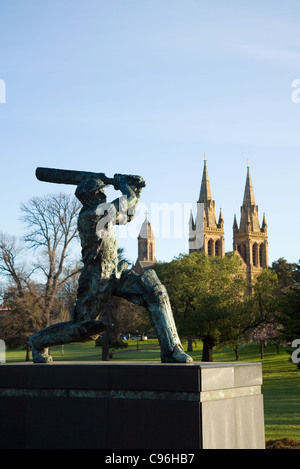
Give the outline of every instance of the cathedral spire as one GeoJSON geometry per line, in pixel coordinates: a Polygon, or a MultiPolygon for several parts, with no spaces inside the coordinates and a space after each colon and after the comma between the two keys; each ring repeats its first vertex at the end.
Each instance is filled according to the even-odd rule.
{"type": "Polygon", "coordinates": [[[260,226],[258,214],[258,206],[256,205],[252,183],[250,173],[249,162],[247,168],[247,174],[245,187],[244,194],[243,203],[241,207],[241,215],[240,230],[244,232],[246,228],[247,229],[254,232],[256,231],[260,231],[260,226]]]}
{"type": "Polygon", "coordinates": [[[152,230],[151,225],[148,219],[148,211],[146,211],[145,214],[145,219],[140,230],[138,237],[138,239],[145,239],[154,240],[155,238],[155,237],[152,230]]]}
{"type": "Polygon", "coordinates": [[[219,222],[217,223],[215,211],[215,202],[213,199],[208,175],[206,159],[206,154],[204,154],[204,165],[200,193],[197,205],[197,211],[195,221],[191,213],[189,221],[189,252],[202,251],[210,255],[223,256],[225,255],[224,234],[224,222],[222,212],[220,210],[219,222]]]}
{"type": "Polygon", "coordinates": [[[206,152],[204,155],[204,165],[200,193],[198,203],[204,203],[210,200],[212,200],[212,195],[210,185],[207,168],[206,161],[206,152]]]}
{"type": "Polygon", "coordinates": [[[248,161],[247,171],[247,175],[245,189],[244,194],[243,205],[248,207],[251,206],[255,206],[255,200],[253,188],[251,179],[250,172],[249,162],[248,161]]]}
{"type": "Polygon", "coordinates": [[[262,226],[260,227],[258,212],[258,207],[255,201],[253,188],[250,174],[249,161],[247,167],[247,174],[243,202],[241,209],[241,215],[239,228],[237,223],[236,216],[234,217],[233,232],[233,249],[238,252],[246,265],[247,278],[250,285],[257,274],[263,269],[268,267],[268,247],[267,228],[265,216],[264,215],[262,226]]]}

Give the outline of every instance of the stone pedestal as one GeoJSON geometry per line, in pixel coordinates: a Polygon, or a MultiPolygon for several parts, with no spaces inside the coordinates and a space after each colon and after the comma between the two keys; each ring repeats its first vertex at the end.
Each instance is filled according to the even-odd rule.
{"type": "Polygon", "coordinates": [[[45,448],[136,449],[174,449],[178,450],[193,449],[260,449],[265,447],[263,401],[261,392],[262,376],[260,364],[242,363],[222,363],[164,364],[152,362],[56,362],[50,365],[28,364],[0,364],[0,448],[45,448]]]}

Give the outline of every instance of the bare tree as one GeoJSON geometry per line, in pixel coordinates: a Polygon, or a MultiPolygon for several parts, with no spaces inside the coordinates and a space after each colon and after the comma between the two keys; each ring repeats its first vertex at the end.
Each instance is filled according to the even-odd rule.
{"type": "Polygon", "coordinates": [[[32,272],[27,270],[24,258],[24,245],[15,237],[0,232],[0,274],[8,281],[2,284],[1,301],[9,308],[10,312],[2,316],[1,321],[1,338],[5,339],[8,346],[15,347],[26,344],[27,348],[26,360],[29,360],[29,354],[28,337],[41,326],[40,319],[40,301],[41,291],[30,279],[32,272]]]}
{"type": "Polygon", "coordinates": [[[42,323],[44,328],[50,325],[50,315],[55,299],[57,293],[67,281],[77,274],[79,270],[79,263],[74,264],[74,259],[71,259],[71,246],[78,236],[77,223],[77,216],[81,206],[75,197],[64,193],[49,195],[41,197],[34,197],[26,204],[22,204],[21,209],[23,213],[23,218],[27,231],[24,239],[29,248],[34,251],[36,258],[33,264],[33,268],[37,271],[41,272],[44,278],[43,304],[42,308],[43,314],[42,323]]]}
{"type": "Polygon", "coordinates": [[[1,328],[1,336],[9,347],[14,348],[20,347],[26,345],[26,360],[29,360],[29,349],[28,339],[36,330],[40,329],[41,325],[40,316],[41,318],[39,303],[40,292],[37,285],[32,284],[30,290],[23,290],[21,297],[16,287],[11,284],[7,289],[4,296],[5,304],[9,309],[7,313],[2,315],[0,324],[1,328]]]}
{"type": "Polygon", "coordinates": [[[8,235],[9,234],[0,233],[0,272],[11,281],[13,282],[17,290],[20,297],[24,296],[24,290],[27,284],[31,274],[26,271],[23,260],[21,260],[22,254],[24,251],[24,246],[18,241],[16,237],[8,235]]]}
{"type": "Polygon", "coordinates": [[[50,323],[50,317],[55,322],[66,318],[61,318],[62,314],[68,314],[76,288],[76,279],[79,268],[79,263],[74,261],[74,256],[71,256],[71,246],[77,237],[77,216],[80,206],[75,197],[63,194],[34,198],[21,207],[27,230],[24,242],[20,242],[16,237],[0,233],[0,274],[7,279],[7,285],[3,288],[5,301],[11,312],[2,319],[1,324],[2,335],[11,347],[27,344],[27,359],[29,359],[28,337],[41,328],[47,327],[50,323]],[[42,274],[34,282],[34,277],[36,273],[42,274]],[[30,250],[35,253],[30,255],[30,250]],[[26,249],[27,245],[30,249],[26,249]]]}

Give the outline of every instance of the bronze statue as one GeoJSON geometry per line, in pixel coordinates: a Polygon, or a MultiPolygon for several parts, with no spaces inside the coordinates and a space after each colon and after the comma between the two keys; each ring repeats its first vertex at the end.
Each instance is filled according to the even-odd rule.
{"type": "Polygon", "coordinates": [[[148,311],[151,323],[157,335],[160,345],[162,362],[192,362],[191,357],[184,352],[177,332],[167,291],[161,283],[153,270],[148,270],[140,275],[131,270],[118,271],[117,240],[114,225],[129,223],[134,216],[141,193],[145,183],[140,176],[117,174],[112,178],[108,178],[102,173],[93,173],[43,168],[37,168],[36,174],[37,178],[44,181],[77,185],[75,194],[83,206],[78,218],[78,227],[82,249],[82,258],[84,266],[80,275],[76,301],[72,313],[71,321],[58,323],[38,332],[30,337],[29,341],[32,351],[34,363],[48,363],[53,361],[48,352],[48,347],[67,343],[88,341],[96,338],[109,326],[101,316],[101,311],[111,295],[119,296],[139,305],[143,305],[148,311]],[[104,190],[110,184],[117,190],[121,190],[122,196],[108,203],[104,190]]]}

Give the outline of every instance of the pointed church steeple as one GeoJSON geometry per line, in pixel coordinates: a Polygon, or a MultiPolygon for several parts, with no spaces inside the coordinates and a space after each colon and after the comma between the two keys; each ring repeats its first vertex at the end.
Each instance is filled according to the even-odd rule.
{"type": "Polygon", "coordinates": [[[247,175],[245,189],[244,194],[243,205],[246,206],[255,206],[255,200],[253,188],[250,173],[250,169],[249,164],[248,162],[247,171],[247,175]]]}
{"type": "Polygon", "coordinates": [[[248,162],[247,170],[247,174],[244,193],[243,204],[241,208],[241,215],[240,230],[244,231],[249,230],[253,232],[256,232],[260,230],[260,226],[258,214],[258,207],[255,202],[255,198],[250,174],[250,168],[248,162]]]}
{"type": "Polygon", "coordinates": [[[238,230],[238,226],[236,216],[236,214],[234,214],[234,217],[233,230],[238,230]]]}
{"type": "Polygon", "coordinates": [[[189,252],[202,251],[210,255],[225,256],[224,233],[224,222],[222,212],[220,212],[219,221],[217,224],[215,212],[215,202],[213,199],[208,175],[206,155],[204,153],[204,165],[199,198],[197,204],[197,212],[194,225],[192,214],[189,223],[189,252]]]}
{"type": "MultiPolygon", "coordinates": [[[[150,223],[148,220],[148,213],[146,210],[145,215],[145,219],[143,223],[140,231],[138,237],[138,239],[144,239],[151,240],[151,241],[155,239],[150,223]]],[[[148,254],[145,254],[146,257],[148,257],[148,254]]]]}
{"type": "Polygon", "coordinates": [[[223,227],[224,223],[223,215],[222,213],[222,209],[220,209],[219,219],[218,224],[218,228],[219,228],[223,227]]]}
{"type": "Polygon", "coordinates": [[[261,228],[260,226],[258,212],[258,206],[256,205],[250,173],[249,162],[247,168],[247,174],[243,200],[243,204],[241,207],[241,211],[240,226],[238,227],[236,216],[234,217],[233,232],[233,249],[239,253],[246,265],[247,269],[247,274],[249,285],[261,270],[268,267],[268,249],[267,228],[265,218],[263,220],[261,228]]]}
{"type": "Polygon", "coordinates": [[[194,229],[193,230],[195,229],[195,225],[193,216],[192,209],[190,212],[189,225],[190,229],[194,229]]]}
{"type": "Polygon", "coordinates": [[[145,214],[145,219],[141,227],[138,237],[138,258],[135,265],[133,269],[138,273],[142,273],[153,265],[153,264],[157,262],[155,256],[155,237],[152,230],[151,225],[148,219],[148,211],[145,214]]]}
{"type": "Polygon", "coordinates": [[[265,214],[264,212],[263,216],[263,220],[261,230],[266,233],[267,231],[267,226],[265,214]]]}
{"type": "Polygon", "coordinates": [[[210,185],[207,168],[206,159],[206,155],[205,153],[204,166],[202,180],[199,198],[198,203],[205,203],[211,200],[212,202],[212,195],[210,185]]]}

